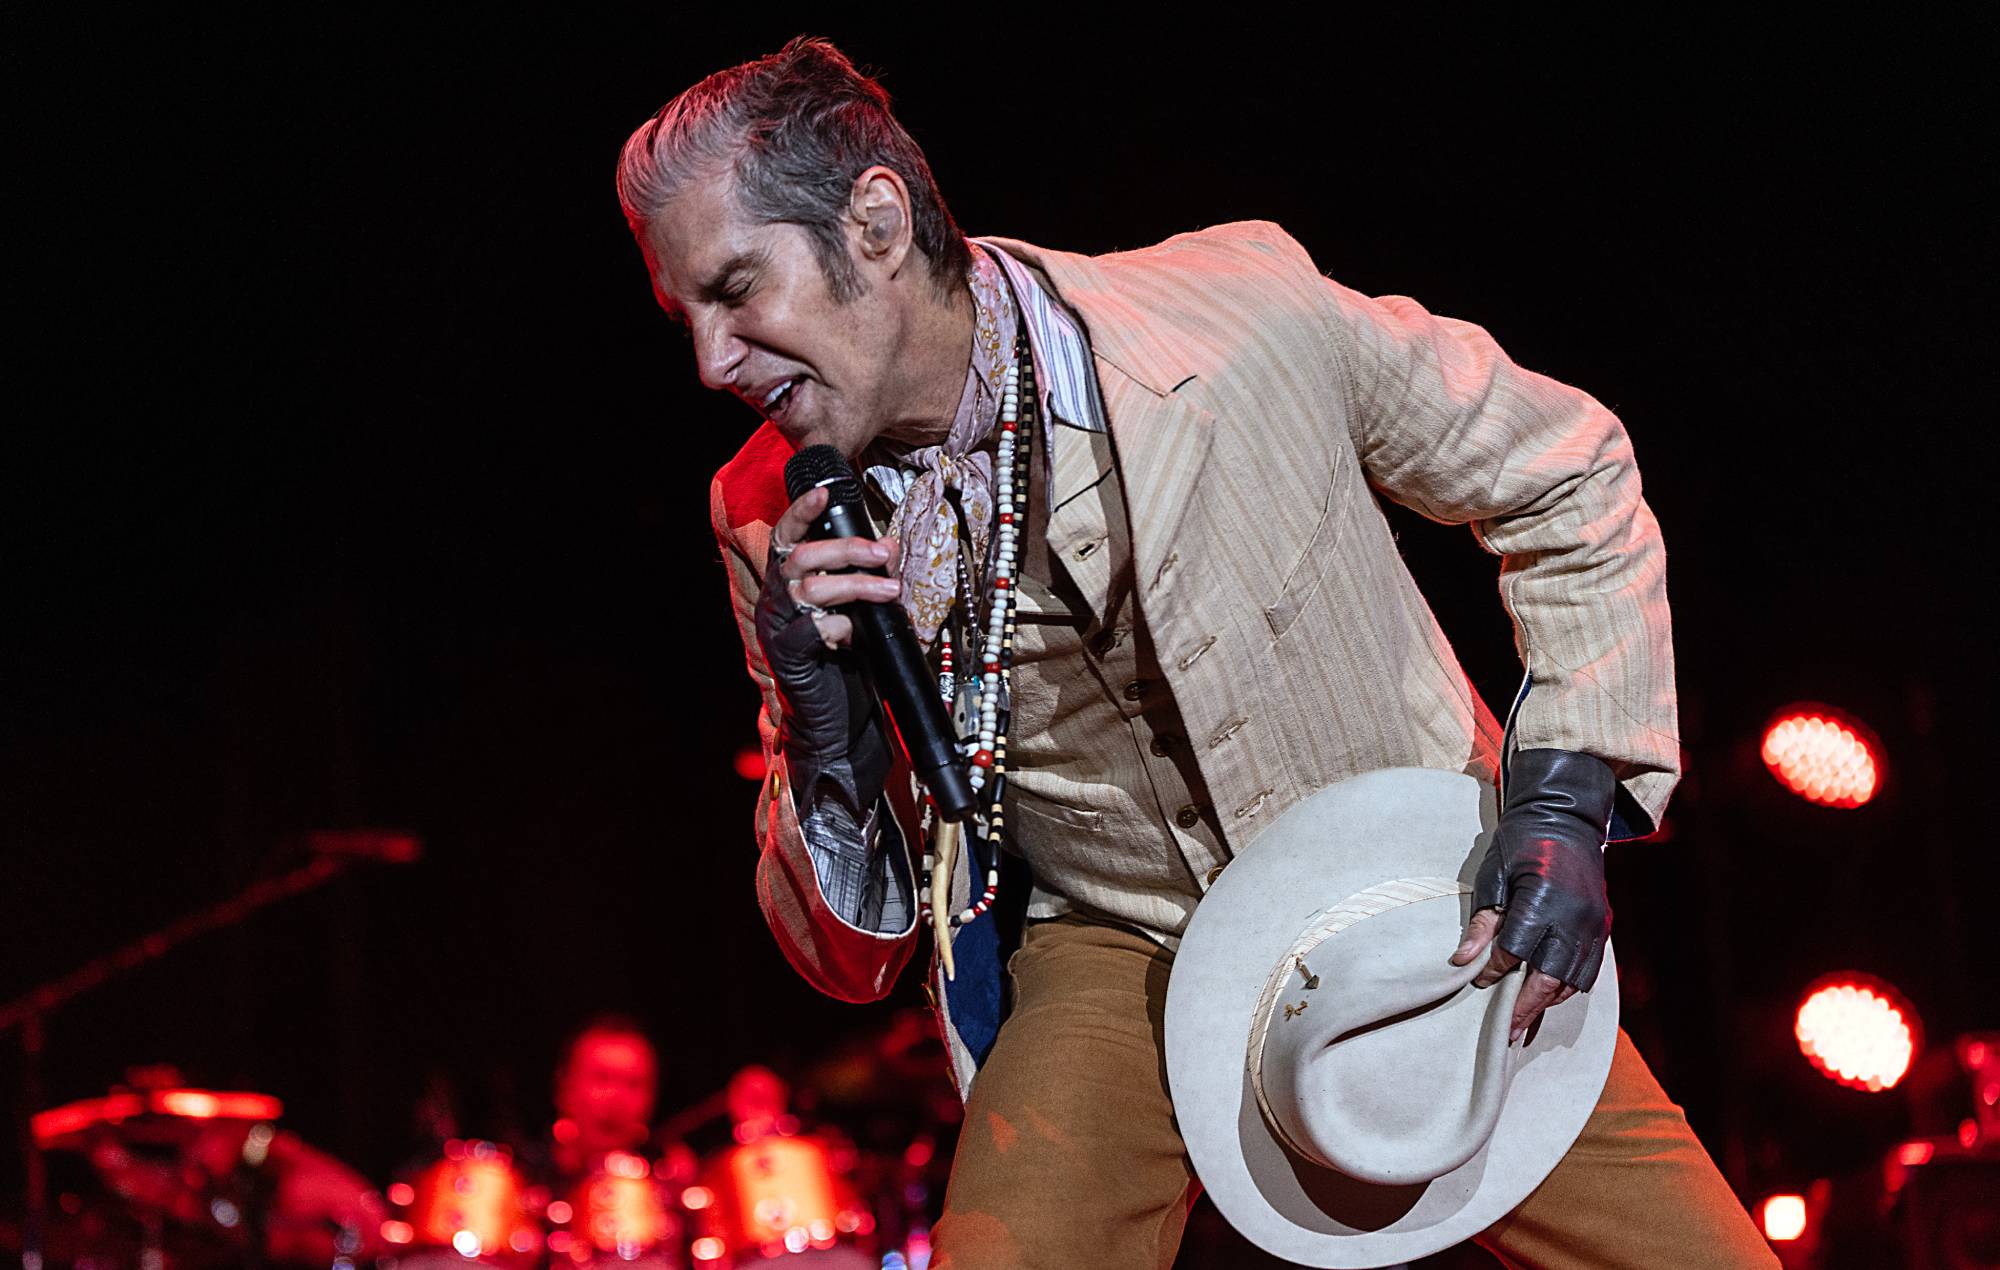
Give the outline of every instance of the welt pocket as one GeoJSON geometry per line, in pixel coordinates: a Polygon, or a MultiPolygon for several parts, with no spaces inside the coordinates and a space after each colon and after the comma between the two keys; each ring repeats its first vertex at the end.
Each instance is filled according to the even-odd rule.
{"type": "Polygon", "coordinates": [[[1009,806],[1009,813],[1018,818],[1041,821],[1067,829],[1098,833],[1103,829],[1104,812],[1073,807],[1014,790],[1018,795],[1009,806]]]}
{"type": "Polygon", "coordinates": [[[1314,599],[1322,583],[1325,571],[1331,565],[1338,528],[1336,483],[1329,491],[1326,504],[1300,556],[1290,569],[1275,601],[1264,610],[1275,640],[1283,636],[1306,606],[1314,599]]]}

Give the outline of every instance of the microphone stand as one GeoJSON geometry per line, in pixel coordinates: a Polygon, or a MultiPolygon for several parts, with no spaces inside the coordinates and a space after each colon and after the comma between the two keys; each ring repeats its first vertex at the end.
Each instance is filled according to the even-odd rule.
{"type": "Polygon", "coordinates": [[[346,871],[356,860],[372,858],[400,863],[417,859],[418,840],[404,835],[373,833],[311,834],[310,845],[317,854],[310,862],[280,876],[254,881],[234,897],[185,916],[0,1005],[0,1034],[20,1029],[23,1072],[20,1084],[22,1143],[28,1191],[23,1230],[23,1270],[43,1270],[42,1251],[47,1194],[46,1165],[31,1122],[43,1098],[40,1063],[46,1040],[46,1019],[57,1009],[120,975],[156,961],[181,944],[209,932],[234,926],[263,908],[320,887],[346,871]]]}

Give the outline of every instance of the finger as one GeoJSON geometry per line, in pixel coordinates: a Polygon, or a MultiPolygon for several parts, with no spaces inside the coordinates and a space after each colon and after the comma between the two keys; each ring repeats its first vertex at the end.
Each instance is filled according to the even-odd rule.
{"type": "Polygon", "coordinates": [[[1527,979],[1515,1001],[1510,1039],[1510,1044],[1518,1041],[1541,1014],[1554,1000],[1564,985],[1553,977],[1541,971],[1530,971],[1527,979]]]}
{"type": "Polygon", "coordinates": [[[829,648],[839,648],[851,644],[853,633],[851,619],[841,614],[830,614],[823,617],[814,617],[813,620],[823,642],[829,648]]]}
{"type": "Polygon", "coordinates": [[[777,544],[796,545],[802,542],[813,519],[823,510],[830,495],[826,487],[815,487],[792,502],[772,530],[772,538],[777,544]]]}
{"type": "Polygon", "coordinates": [[[1575,986],[1564,985],[1562,989],[1550,1006],[1561,1005],[1579,992],[1575,986]]]}
{"type": "Polygon", "coordinates": [[[901,544],[899,539],[893,536],[888,536],[881,540],[888,549],[888,555],[886,565],[888,572],[893,575],[899,573],[901,561],[901,544]]]}
{"type": "Polygon", "coordinates": [[[880,577],[870,574],[815,574],[809,577],[791,580],[788,585],[794,600],[827,608],[858,601],[881,603],[895,601],[901,597],[901,579],[880,577]]]}
{"type": "Polygon", "coordinates": [[[1475,986],[1482,988],[1489,987],[1496,983],[1506,974],[1520,965],[1520,958],[1500,947],[1496,943],[1491,948],[1487,965],[1474,980],[1475,986]]]}
{"type": "Polygon", "coordinates": [[[884,567],[890,559],[890,551],[883,543],[870,539],[850,537],[815,540],[798,544],[781,566],[781,570],[786,578],[800,578],[814,573],[840,571],[852,568],[875,569],[884,567]]]}
{"type": "Polygon", "coordinates": [[[1498,930],[1501,920],[1501,912],[1496,909],[1487,908],[1478,910],[1472,915],[1462,940],[1457,950],[1450,959],[1451,964],[1461,966],[1470,964],[1491,941],[1498,930]]]}

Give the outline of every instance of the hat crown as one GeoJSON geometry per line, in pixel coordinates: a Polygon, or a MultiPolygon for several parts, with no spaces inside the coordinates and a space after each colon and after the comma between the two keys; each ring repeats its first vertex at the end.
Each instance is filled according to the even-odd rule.
{"type": "Polygon", "coordinates": [[[1523,976],[1511,973],[1491,991],[1471,987],[1483,964],[1453,966],[1437,949],[1454,947],[1469,903],[1467,888],[1453,878],[1396,879],[1347,898],[1313,921],[1271,977],[1278,999],[1251,1037],[1250,1068],[1258,1101],[1274,1129],[1296,1153],[1362,1181],[1391,1186],[1430,1181],[1463,1165],[1485,1145],[1497,1122],[1512,1069],[1507,1028],[1523,976]],[[1324,989],[1305,989],[1310,980],[1322,980],[1324,989]]]}

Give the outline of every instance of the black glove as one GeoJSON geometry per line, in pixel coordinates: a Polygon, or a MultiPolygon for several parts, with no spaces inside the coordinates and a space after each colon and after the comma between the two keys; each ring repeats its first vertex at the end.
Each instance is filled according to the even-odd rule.
{"type": "Polygon", "coordinates": [[[778,744],[789,764],[794,796],[802,808],[812,799],[821,778],[829,778],[857,814],[864,813],[880,793],[889,769],[889,749],[874,707],[874,699],[851,651],[829,649],[821,638],[810,611],[794,601],[774,550],[769,557],[753,619],[756,634],[784,707],[778,744]]]}
{"type": "Polygon", "coordinates": [[[1474,883],[1473,908],[1498,908],[1505,912],[1495,939],[1496,945],[1568,986],[1587,991],[1598,974],[1611,925],[1603,865],[1603,849],[1618,785],[1609,765],[1592,756],[1563,750],[1538,749],[1517,751],[1508,766],[1501,815],[1474,883]]]}

